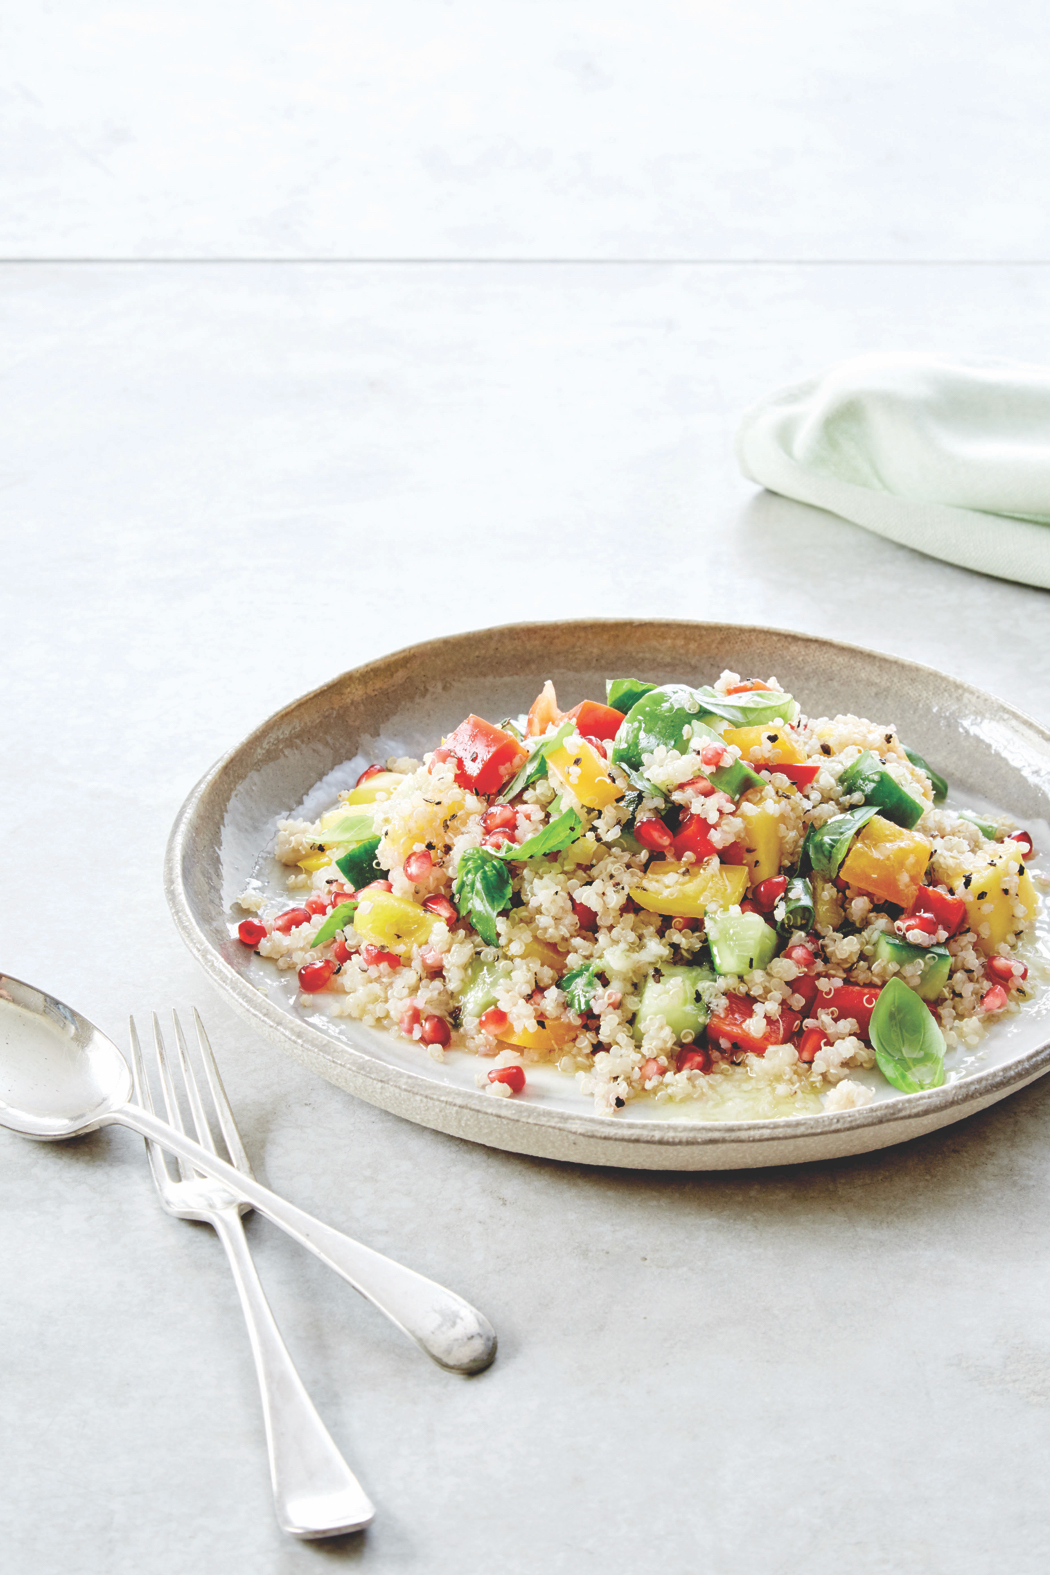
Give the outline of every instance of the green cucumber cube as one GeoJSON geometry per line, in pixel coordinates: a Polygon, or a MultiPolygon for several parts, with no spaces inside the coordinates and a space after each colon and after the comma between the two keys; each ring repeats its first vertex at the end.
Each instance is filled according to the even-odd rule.
{"type": "Polygon", "coordinates": [[[946,947],[936,945],[928,947],[914,945],[886,932],[880,932],[874,948],[876,960],[896,963],[902,967],[922,960],[923,971],[918,983],[912,987],[919,996],[927,1000],[933,1000],[942,993],[949,979],[952,958],[946,947]]]}

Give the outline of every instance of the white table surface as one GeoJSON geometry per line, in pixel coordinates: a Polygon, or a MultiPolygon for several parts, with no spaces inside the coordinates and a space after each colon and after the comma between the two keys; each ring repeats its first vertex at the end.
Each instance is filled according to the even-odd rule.
{"type": "Polygon", "coordinates": [[[1049,359],[1050,270],[1010,260],[1044,252],[1046,99],[1033,108],[1033,9],[1017,3],[1002,37],[980,6],[864,7],[835,30],[831,4],[802,6],[795,31],[765,7],[670,7],[644,38],[637,7],[509,8],[519,48],[481,6],[348,8],[372,42],[352,55],[372,108],[335,91],[347,39],[322,59],[333,6],[260,7],[255,32],[222,22],[222,59],[198,46],[213,8],[99,10],[67,1],[17,25],[7,113],[19,136],[0,237],[6,256],[60,260],[0,264],[3,790],[7,827],[0,920],[1,966],[58,994],[123,1042],[128,1012],[201,1008],[259,1175],[302,1205],[464,1293],[493,1319],[502,1343],[493,1369],[468,1382],[441,1373],[329,1271],[258,1219],[248,1226],[267,1290],[309,1391],[378,1508],[367,1534],[310,1546],[282,1537],[272,1518],[255,1378],[227,1264],[212,1234],[161,1214],[137,1137],[116,1129],[54,1147],[0,1134],[0,1566],[21,1575],[279,1575],[344,1566],[385,1575],[692,1575],[1043,1574],[1050,1554],[1045,1478],[1050,1430],[1050,1082],[910,1147],[825,1165],[714,1177],[598,1171],[491,1152],[406,1124],[331,1088],[246,1030],[178,943],[160,888],[162,849],[178,804],[211,762],[271,711],[339,671],[419,639],[517,619],[637,615],[766,623],[830,635],[926,662],[992,690],[1050,724],[1050,628],[1047,593],[961,571],[750,487],[735,470],[730,439],[742,408],[779,383],[856,351],[902,347],[1049,359]],[[722,41],[712,69],[735,116],[716,157],[680,56],[703,25],[722,41]],[[908,152],[924,118],[952,157],[941,172],[908,152]],[[617,136],[631,115],[651,136],[613,181],[617,136]],[[407,91],[398,28],[432,23],[407,91]],[[591,262],[422,262],[451,253],[596,258],[591,262]],[[253,126],[271,138],[269,178],[249,187],[253,126]],[[878,157],[869,112],[877,100],[900,107],[878,157]],[[542,128],[521,106],[566,72],[542,128]],[[909,18],[914,51],[897,73],[893,27],[909,18]],[[352,159],[353,115],[369,126],[374,158],[352,159]],[[407,262],[270,261],[387,252],[407,262]],[[497,93],[490,71],[506,46],[514,92],[497,93]],[[732,261],[625,263],[684,251],[732,261]],[[996,257],[995,265],[908,262],[908,257],[996,257]],[[963,113],[972,84],[990,84],[972,121],[963,113]],[[147,260],[255,255],[251,263],[147,260]],[[90,93],[85,60],[113,91],[90,93]]]}

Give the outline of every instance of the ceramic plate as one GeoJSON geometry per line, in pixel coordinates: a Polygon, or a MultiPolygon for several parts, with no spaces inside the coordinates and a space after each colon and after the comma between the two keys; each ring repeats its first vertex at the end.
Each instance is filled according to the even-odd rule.
{"type": "Polygon", "coordinates": [[[275,1043],[324,1077],[377,1106],[438,1130],[502,1149],[565,1160],[637,1168],[694,1170],[754,1167],[859,1153],[899,1142],[961,1119],[1022,1087],[1050,1069],[1050,991],[986,1036],[979,1053],[950,1068],[947,1085],[921,1095],[901,1096],[886,1085],[874,1104],[860,1110],[755,1121],[710,1122],[663,1104],[629,1118],[597,1116],[571,1080],[552,1070],[530,1068],[529,1088],[521,1097],[500,1100],[476,1088],[477,1058],[457,1052],[440,1065],[392,1035],[297,1006],[292,978],[258,962],[234,937],[232,905],[252,876],[263,872],[280,817],[319,813],[373,758],[422,754],[470,712],[497,718],[525,711],[546,678],[569,700],[604,697],[605,677],[629,674],[656,681],[712,682],[725,667],[746,675],[776,676],[809,715],[853,713],[891,724],[950,780],[953,805],[1007,811],[1027,827],[1043,850],[1050,844],[1050,733],[1002,702],[923,666],[849,646],[778,630],[692,622],[595,621],[511,626],[454,636],[398,652],[343,675],[280,711],[217,763],[190,794],[174,825],[166,857],[166,889],[177,926],[190,949],[233,1005],[275,1043]]]}

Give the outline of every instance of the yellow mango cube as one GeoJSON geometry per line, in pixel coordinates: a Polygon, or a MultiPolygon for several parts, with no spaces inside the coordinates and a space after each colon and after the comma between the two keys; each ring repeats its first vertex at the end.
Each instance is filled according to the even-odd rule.
{"type": "Polygon", "coordinates": [[[1010,871],[1010,865],[1020,863],[1017,854],[1003,858],[983,872],[971,875],[969,888],[961,880],[954,886],[954,893],[965,900],[968,926],[976,934],[979,946],[988,955],[993,955],[1014,931],[1020,929],[1026,921],[1014,914],[1014,905],[1017,901],[1023,906],[1028,920],[1035,916],[1039,900],[1030,876],[1022,867],[1017,884],[1016,897],[1009,888],[1013,878],[1017,879],[1017,870],[1010,871]]]}
{"type": "Polygon", "coordinates": [[[404,780],[404,775],[399,773],[383,771],[375,774],[359,786],[354,788],[346,797],[344,801],[347,805],[370,804],[374,802],[382,795],[388,797],[404,780]]]}
{"type": "Polygon", "coordinates": [[[551,752],[548,758],[548,770],[558,787],[574,796],[582,806],[600,810],[617,801],[622,795],[622,790],[612,781],[605,759],[588,743],[582,739],[570,750],[563,744],[551,752]]]}
{"type": "Polygon", "coordinates": [[[840,894],[832,881],[822,876],[814,874],[811,878],[814,908],[814,922],[818,928],[837,929],[844,918],[840,894]]]}
{"type": "Polygon", "coordinates": [[[840,876],[859,890],[907,909],[911,907],[921,887],[931,852],[930,842],[918,833],[906,830],[876,815],[861,830],[840,869],[840,876]]]}
{"type": "Polygon", "coordinates": [[[414,945],[425,944],[439,919],[418,904],[382,890],[368,893],[358,906],[354,920],[354,929],[366,941],[396,953],[405,953],[414,945]]]}
{"type": "Polygon", "coordinates": [[[330,856],[327,852],[315,852],[298,861],[298,867],[307,873],[312,873],[332,862],[330,856]]]}
{"type": "Polygon", "coordinates": [[[783,764],[804,764],[807,758],[797,743],[786,730],[768,725],[726,729],[722,736],[725,743],[738,747],[745,762],[768,765],[783,764]]]}
{"type": "Polygon", "coordinates": [[[729,866],[710,860],[701,866],[683,864],[673,860],[665,860],[649,867],[640,884],[631,890],[631,896],[642,908],[665,915],[702,918],[709,906],[728,907],[741,901],[747,888],[749,872],[747,866],[729,866]]]}
{"type": "Polygon", "coordinates": [[[780,819],[775,805],[764,800],[756,804],[745,799],[740,803],[738,811],[744,823],[744,846],[746,863],[750,873],[750,886],[755,887],[763,880],[776,876],[780,869],[781,847],[779,832],[780,819]]]}
{"type": "Polygon", "coordinates": [[[561,1020],[554,1020],[530,1029],[515,1030],[509,1027],[502,1033],[498,1035],[500,1042],[523,1049],[546,1052],[559,1049],[572,1042],[582,1030],[578,1027],[561,1020]]]}

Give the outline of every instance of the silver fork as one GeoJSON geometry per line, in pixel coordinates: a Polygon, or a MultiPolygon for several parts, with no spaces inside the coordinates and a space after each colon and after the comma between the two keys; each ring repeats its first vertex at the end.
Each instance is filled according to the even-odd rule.
{"type": "MultiPolygon", "coordinates": [[[[219,1182],[206,1177],[178,1158],[178,1179],[172,1178],[163,1149],[146,1139],[149,1162],[164,1209],[177,1217],[211,1223],[227,1252],[248,1328],[261,1394],[275,1510],[282,1529],[301,1538],[315,1539],[351,1532],[370,1524],[375,1509],[342,1457],[311,1402],[280,1335],[251,1258],[240,1215],[251,1207],[219,1182]]],[[[200,1016],[194,1011],[197,1041],[218,1122],[232,1165],[249,1178],[253,1175],[200,1016]]],[[[177,1015],[173,1012],[177,1057],[198,1141],[212,1153],[218,1153],[177,1015]]],[[[157,1015],[153,1014],[155,1046],[168,1122],[180,1131],[185,1131],[157,1015]]],[[[151,1112],[154,1108],[134,1019],[130,1023],[133,1079],[138,1102],[151,1112]]]]}

